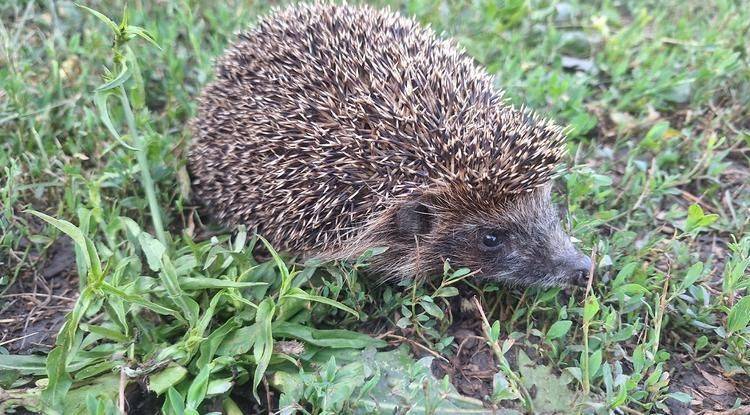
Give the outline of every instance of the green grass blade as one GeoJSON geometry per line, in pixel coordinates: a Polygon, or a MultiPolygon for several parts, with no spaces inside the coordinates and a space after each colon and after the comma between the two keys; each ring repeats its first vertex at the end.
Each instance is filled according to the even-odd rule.
{"type": "Polygon", "coordinates": [[[356,311],[345,305],[337,301],[321,296],[310,294],[306,292],[299,288],[290,288],[289,292],[283,297],[289,297],[316,302],[328,305],[339,309],[349,313],[355,316],[355,317],[359,317],[359,315],[356,311]]]}
{"type": "Polygon", "coordinates": [[[256,323],[259,327],[253,347],[253,354],[256,364],[256,366],[253,377],[252,389],[255,399],[260,402],[257,389],[268,366],[272,355],[274,342],[272,330],[272,321],[275,310],[275,306],[272,299],[267,298],[259,304],[256,314],[256,323]]]}

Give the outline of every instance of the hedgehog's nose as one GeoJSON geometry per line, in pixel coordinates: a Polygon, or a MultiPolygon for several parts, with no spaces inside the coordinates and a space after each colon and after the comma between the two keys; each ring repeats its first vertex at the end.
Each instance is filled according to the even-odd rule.
{"type": "Polygon", "coordinates": [[[581,286],[585,286],[588,282],[589,273],[591,268],[591,260],[588,256],[578,253],[575,257],[569,260],[565,268],[567,279],[572,285],[581,286]]]}

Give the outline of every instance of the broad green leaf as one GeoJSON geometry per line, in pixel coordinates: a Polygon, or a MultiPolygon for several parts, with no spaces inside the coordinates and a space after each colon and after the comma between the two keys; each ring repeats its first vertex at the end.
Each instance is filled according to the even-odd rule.
{"type": "MultiPolygon", "coordinates": [[[[26,213],[29,213],[42,219],[70,237],[81,251],[85,262],[86,269],[91,271],[98,270],[98,274],[101,274],[100,263],[98,256],[92,257],[86,242],[87,239],[81,230],[71,223],[64,220],[60,220],[47,215],[43,213],[31,210],[27,210],[26,213]]],[[[96,255],[95,250],[93,255],[96,255]]]]}
{"type": "Polygon", "coordinates": [[[323,374],[323,381],[330,380],[328,387],[326,387],[323,409],[328,412],[341,413],[345,404],[347,404],[355,390],[363,385],[365,381],[365,371],[363,362],[357,361],[348,364],[340,368],[335,367],[336,362],[334,356],[330,356],[329,365],[334,367],[327,368],[326,374],[323,374]]]}
{"type": "Polygon", "coordinates": [[[518,350],[517,355],[518,374],[521,378],[521,382],[527,391],[533,390],[537,391],[532,397],[534,413],[547,414],[565,414],[570,413],[575,404],[578,394],[570,389],[568,385],[573,379],[572,375],[565,371],[558,375],[551,367],[544,365],[538,361],[532,361],[522,350],[518,350]]]}
{"type": "Polygon", "coordinates": [[[641,285],[636,283],[629,283],[621,285],[613,290],[613,293],[619,294],[623,294],[631,297],[636,295],[649,293],[648,289],[641,285]]]}
{"type": "MultiPolygon", "coordinates": [[[[231,318],[221,326],[210,333],[209,336],[202,341],[199,349],[200,351],[200,355],[195,364],[199,367],[206,365],[212,360],[218,349],[230,333],[234,332],[240,326],[240,322],[238,318],[231,318]]],[[[247,338],[245,338],[245,342],[247,343],[247,338]]]]}
{"type": "Polygon", "coordinates": [[[704,262],[697,262],[689,268],[684,279],[681,284],[681,286],[684,289],[694,284],[702,275],[704,267],[704,262]]]}
{"type": "Polygon", "coordinates": [[[185,412],[185,407],[184,398],[174,387],[170,387],[167,391],[166,397],[163,405],[162,410],[165,415],[183,415],[185,412]]]}
{"type": "Polygon", "coordinates": [[[84,331],[88,331],[96,334],[104,338],[116,341],[117,342],[125,343],[130,341],[130,338],[126,336],[114,328],[110,328],[98,325],[81,324],[80,326],[84,331]]]}
{"type": "Polygon", "coordinates": [[[238,226],[237,234],[232,245],[233,247],[233,252],[238,253],[242,251],[245,246],[247,239],[247,231],[245,225],[238,226]]]}
{"type": "Polygon", "coordinates": [[[692,396],[686,393],[682,392],[672,392],[668,394],[668,398],[669,397],[678,401],[685,404],[689,404],[692,400],[692,396]]]}
{"type": "Polygon", "coordinates": [[[583,316],[583,320],[586,322],[590,322],[593,318],[598,312],[600,308],[599,303],[597,299],[594,295],[590,295],[586,298],[585,302],[583,316]]]}
{"type": "Polygon", "coordinates": [[[495,320],[490,328],[489,333],[490,340],[493,342],[497,342],[499,340],[500,332],[500,324],[498,320],[495,320]]]}
{"type": "Polygon", "coordinates": [[[651,363],[646,359],[645,350],[645,344],[639,344],[634,350],[632,355],[632,359],[634,368],[633,373],[642,373],[643,369],[649,367],[646,365],[651,363]]]}
{"type": "Polygon", "coordinates": [[[251,350],[254,344],[260,326],[257,323],[250,326],[243,327],[234,331],[224,339],[216,350],[216,354],[220,356],[233,356],[245,354],[251,350]]]}
{"type": "Polygon", "coordinates": [[[4,369],[17,370],[23,373],[33,374],[37,375],[45,373],[47,357],[38,355],[12,355],[0,354],[0,369],[4,369]]]}
{"type": "Polygon", "coordinates": [[[707,336],[703,335],[704,336],[700,336],[696,341],[694,347],[696,352],[704,348],[708,345],[709,341],[707,336]]]}
{"type": "Polygon", "coordinates": [[[185,378],[188,372],[185,368],[175,363],[173,363],[164,369],[148,376],[148,389],[158,395],[160,395],[170,388],[176,385],[185,378]]]}
{"type": "Polygon", "coordinates": [[[117,359],[109,359],[91,365],[79,370],[75,371],[74,380],[76,382],[82,381],[87,379],[107,373],[112,373],[115,368],[120,366],[123,362],[117,359]]]}
{"type": "Polygon", "coordinates": [[[594,379],[595,376],[601,365],[602,361],[602,350],[598,349],[593,353],[589,356],[588,367],[589,375],[590,379],[594,379]]]}
{"type": "Polygon", "coordinates": [[[165,315],[170,315],[181,321],[185,321],[183,317],[175,310],[160,305],[144,299],[142,295],[129,294],[116,287],[114,287],[105,282],[103,282],[101,286],[102,291],[118,296],[124,301],[139,305],[148,309],[158,314],[165,315]]]}
{"type": "Polygon", "coordinates": [[[714,214],[705,215],[700,205],[694,204],[689,206],[685,228],[685,233],[692,233],[709,226],[718,220],[718,215],[714,214]]]}
{"type": "Polygon", "coordinates": [[[214,379],[209,381],[206,391],[206,395],[210,396],[223,394],[229,391],[234,385],[234,383],[231,378],[223,378],[221,379],[214,379]]]}
{"type": "Polygon", "coordinates": [[[434,297],[451,297],[456,296],[460,293],[456,287],[449,286],[445,286],[447,287],[442,287],[437,290],[434,295],[434,297]]]}
{"type": "Polygon", "coordinates": [[[646,140],[652,140],[657,139],[657,140],[662,138],[669,127],[670,126],[669,122],[665,121],[660,121],[655,124],[647,133],[645,137],[646,140]]]}
{"type": "Polygon", "coordinates": [[[225,415],[245,415],[240,408],[230,397],[226,397],[223,401],[222,405],[222,409],[224,410],[225,415]]]}
{"type": "Polygon", "coordinates": [[[105,409],[104,415],[117,414],[116,407],[114,403],[118,395],[120,383],[120,378],[119,374],[110,373],[98,377],[77,387],[70,390],[65,400],[62,414],[86,414],[89,397],[92,397],[94,401],[99,402],[98,407],[105,409]],[[108,407],[110,412],[106,412],[108,407]]]}
{"type": "Polygon", "coordinates": [[[617,282],[616,286],[620,284],[631,277],[635,271],[639,264],[638,262],[630,262],[622,267],[615,278],[615,281],[617,282]]]}
{"type": "Polygon", "coordinates": [[[441,320],[444,318],[444,313],[437,305],[430,301],[421,301],[419,303],[426,312],[431,315],[441,320]]]}
{"type": "Polygon", "coordinates": [[[506,377],[503,373],[499,371],[493,377],[493,390],[492,394],[490,398],[493,403],[497,403],[503,400],[517,399],[518,397],[516,393],[510,388],[510,385],[506,377]]]}
{"type": "Polygon", "coordinates": [[[744,330],[750,323],[750,296],[745,296],[735,304],[728,313],[727,322],[727,328],[728,332],[733,333],[744,330]]]}
{"type": "Polygon", "coordinates": [[[166,250],[166,249],[162,243],[147,233],[141,232],[138,239],[145,256],[150,269],[155,272],[161,270],[162,258],[166,250]]]}
{"type": "Polygon", "coordinates": [[[161,272],[159,272],[160,279],[167,290],[172,301],[179,307],[186,319],[191,325],[195,324],[198,318],[199,308],[197,303],[183,292],[179,285],[178,278],[175,269],[168,256],[164,254],[161,259],[161,272]]]}
{"type": "Polygon", "coordinates": [[[279,406],[281,414],[290,414],[294,413],[294,407],[300,404],[303,397],[305,386],[303,382],[303,378],[297,374],[283,371],[278,371],[273,374],[271,381],[274,388],[281,391],[281,395],[279,399],[279,406]]]}
{"type": "Polygon", "coordinates": [[[186,412],[193,411],[196,413],[199,406],[205,398],[209,380],[209,376],[213,367],[212,363],[202,367],[196,377],[192,380],[186,396],[186,412]]]}
{"type": "MultiPolygon", "coordinates": [[[[350,401],[352,409],[348,411],[329,410],[329,413],[380,414],[389,414],[402,413],[406,407],[409,414],[456,415],[462,414],[487,415],[499,412],[490,408],[485,408],[481,400],[460,395],[452,384],[444,380],[436,379],[431,372],[432,357],[428,357],[415,361],[404,346],[387,352],[362,351],[360,360],[364,365],[365,373],[371,372],[379,375],[373,376],[374,382],[366,382],[361,388],[369,387],[367,393],[351,395],[359,397],[350,401]]],[[[517,410],[505,409],[500,412],[504,415],[521,415],[517,410]]],[[[349,391],[341,390],[342,395],[349,391]]],[[[334,398],[336,395],[325,395],[334,398]]],[[[352,372],[357,371],[355,365],[352,372]]],[[[345,369],[341,368],[338,373],[345,369]]]]}
{"type": "Polygon", "coordinates": [[[548,341],[559,338],[565,336],[570,329],[572,325],[572,321],[568,320],[561,320],[556,322],[551,326],[547,332],[545,337],[548,341]]]}
{"type": "Polygon", "coordinates": [[[42,393],[42,398],[51,409],[62,408],[69,389],[72,384],[72,380],[66,369],[66,364],[65,360],[67,356],[67,350],[61,345],[54,348],[49,354],[47,358],[47,370],[48,384],[42,393]]]}

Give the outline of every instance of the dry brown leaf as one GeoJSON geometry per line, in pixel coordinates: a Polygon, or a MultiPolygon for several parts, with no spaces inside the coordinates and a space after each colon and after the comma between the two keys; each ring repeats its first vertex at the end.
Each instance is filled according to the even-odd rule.
{"type": "MultiPolygon", "coordinates": [[[[717,392],[708,392],[715,395],[721,395],[728,394],[736,392],[734,385],[717,376],[710,374],[705,371],[701,369],[700,371],[704,378],[710,382],[717,390],[717,392]]],[[[702,390],[707,392],[713,388],[702,388],[702,390]]]]}

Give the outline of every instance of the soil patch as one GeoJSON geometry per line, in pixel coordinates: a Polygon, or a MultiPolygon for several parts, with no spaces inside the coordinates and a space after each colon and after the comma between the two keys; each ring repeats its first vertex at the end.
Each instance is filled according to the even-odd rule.
{"type": "Polygon", "coordinates": [[[448,362],[438,359],[433,360],[432,372],[438,379],[448,375],[458,392],[464,395],[479,399],[486,400],[492,393],[492,381],[497,369],[492,351],[481,336],[481,326],[466,319],[461,322],[452,332],[458,347],[456,354],[448,362]]]}
{"type": "Polygon", "coordinates": [[[710,414],[721,414],[746,415],[750,413],[750,378],[746,375],[737,375],[733,376],[724,372],[718,361],[704,363],[683,365],[676,362],[675,369],[670,381],[671,391],[685,392],[694,399],[689,403],[683,403],[673,399],[668,400],[667,403],[673,415],[710,414]],[[736,403],[740,405],[735,408],[736,403]]]}
{"type": "Polygon", "coordinates": [[[15,354],[25,354],[37,351],[49,351],[67,313],[72,307],[78,296],[78,280],[75,270],[75,255],[71,241],[66,237],[57,240],[42,254],[30,254],[32,267],[21,272],[17,280],[0,297],[0,345],[15,354]]]}

